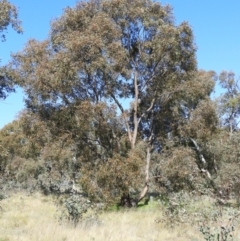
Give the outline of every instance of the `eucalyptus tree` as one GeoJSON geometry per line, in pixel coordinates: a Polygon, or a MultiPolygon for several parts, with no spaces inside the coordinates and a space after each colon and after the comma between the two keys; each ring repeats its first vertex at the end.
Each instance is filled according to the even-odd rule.
{"type": "Polygon", "coordinates": [[[240,91],[239,78],[238,80],[233,72],[222,71],[219,77],[219,81],[221,86],[225,91],[220,98],[219,101],[220,116],[222,121],[222,125],[228,128],[229,128],[230,133],[239,129],[240,104],[240,91]]]}
{"type": "Polygon", "coordinates": [[[16,7],[8,1],[6,0],[1,0],[0,3],[0,31],[2,40],[5,40],[5,35],[4,33],[7,29],[10,24],[12,28],[19,33],[22,33],[21,21],[19,21],[18,16],[18,11],[16,7]]]}
{"type": "MultiPolygon", "coordinates": [[[[203,87],[206,83],[197,80],[196,76],[197,70],[195,53],[196,49],[193,33],[188,23],[175,24],[172,9],[169,5],[164,6],[158,2],[147,0],[93,0],[80,2],[73,8],[66,8],[62,16],[51,23],[50,37],[43,41],[29,40],[22,52],[13,55],[13,60],[11,64],[11,76],[25,91],[27,108],[40,116],[47,121],[51,120],[55,128],[69,134],[73,139],[78,136],[78,141],[84,141],[87,147],[95,146],[96,150],[106,150],[101,163],[107,167],[111,164],[110,159],[116,154],[126,158],[127,162],[131,163],[131,156],[140,149],[144,148],[146,162],[144,187],[138,201],[142,199],[148,190],[149,182],[149,168],[152,152],[161,150],[161,141],[171,133],[176,132],[180,125],[187,117],[187,107],[191,101],[197,106],[202,96],[207,94],[203,87]],[[79,127],[78,121],[87,113],[93,113],[87,129],[79,127]],[[95,108],[103,103],[105,107],[113,103],[120,110],[113,115],[106,114],[106,108],[95,108]],[[133,154],[127,156],[118,148],[127,137],[129,145],[125,150],[133,154]],[[76,110],[85,103],[83,114],[76,110]],[[124,107],[127,100],[130,104],[128,108],[124,107]],[[66,125],[67,120],[72,120],[71,125],[66,125]],[[82,135],[77,135],[81,128],[82,135]],[[109,148],[114,152],[109,153],[109,148]],[[115,143],[113,147],[111,143],[115,143]]],[[[123,197],[128,192],[125,187],[123,197]]],[[[143,154],[137,154],[137,160],[143,154]]],[[[114,162],[121,166],[121,161],[114,162]]],[[[112,181],[115,175],[111,175],[112,181]]],[[[132,182],[135,177],[131,176],[132,182]]]]}
{"type": "MultiPolygon", "coordinates": [[[[1,0],[0,3],[0,37],[2,41],[5,41],[6,37],[5,38],[5,33],[9,25],[16,31],[19,33],[22,33],[21,23],[18,18],[18,12],[16,6],[15,6],[8,1],[6,0],[1,0]]],[[[6,69],[4,67],[0,67],[0,99],[5,99],[7,95],[8,92],[10,92],[14,91],[13,87],[10,83],[10,81],[9,77],[6,73],[6,69]]]]}

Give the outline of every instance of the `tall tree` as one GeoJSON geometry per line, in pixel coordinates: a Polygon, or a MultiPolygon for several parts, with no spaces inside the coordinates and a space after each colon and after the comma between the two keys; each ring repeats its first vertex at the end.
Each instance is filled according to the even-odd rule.
{"type": "MultiPolygon", "coordinates": [[[[18,13],[17,8],[8,1],[6,0],[1,0],[0,3],[0,37],[2,41],[5,41],[5,32],[10,24],[12,28],[19,33],[22,33],[21,23],[18,18],[18,13]]],[[[9,77],[6,72],[6,68],[0,67],[0,99],[5,99],[7,95],[8,92],[10,92],[14,91],[13,86],[11,85],[9,77]]]]}
{"type": "MultiPolygon", "coordinates": [[[[72,129],[55,119],[53,114],[63,109],[75,107],[85,101],[89,102],[89,113],[95,105],[113,102],[119,109],[124,126],[118,133],[122,133],[122,137],[126,135],[130,144],[129,148],[131,153],[138,151],[137,144],[144,143],[146,159],[145,178],[145,184],[138,201],[146,194],[149,184],[149,168],[152,152],[161,150],[161,140],[167,137],[169,133],[176,131],[181,121],[187,118],[186,106],[191,102],[195,101],[195,107],[199,103],[198,99],[208,93],[198,90],[206,84],[195,79],[196,71],[195,46],[192,30],[186,21],[177,26],[173,19],[172,8],[168,5],[164,6],[159,3],[148,0],[119,0],[103,1],[92,0],[87,2],[80,2],[73,8],[67,8],[62,16],[53,22],[49,39],[41,42],[34,40],[30,40],[23,51],[14,55],[11,67],[12,71],[11,75],[24,90],[27,97],[27,109],[39,114],[43,119],[58,123],[65,132],[71,133],[72,129]],[[130,99],[130,108],[124,108],[124,103],[130,99]]],[[[101,119],[105,126],[112,133],[111,137],[119,144],[119,140],[114,133],[114,127],[102,110],[96,112],[99,124],[101,119]]],[[[111,142],[98,141],[108,138],[103,132],[94,132],[95,143],[108,149],[111,142]]],[[[107,155],[105,161],[112,157],[107,155]]],[[[126,159],[131,163],[131,157],[126,159]]],[[[72,111],[71,116],[76,116],[72,111]]],[[[115,152],[119,151],[116,147],[115,152]]]]}
{"type": "Polygon", "coordinates": [[[225,92],[220,98],[220,106],[219,104],[220,113],[222,121],[222,125],[228,127],[230,132],[231,133],[239,128],[240,105],[240,90],[239,79],[236,78],[234,73],[232,72],[222,71],[219,77],[219,81],[221,86],[225,91],[225,92]]]}

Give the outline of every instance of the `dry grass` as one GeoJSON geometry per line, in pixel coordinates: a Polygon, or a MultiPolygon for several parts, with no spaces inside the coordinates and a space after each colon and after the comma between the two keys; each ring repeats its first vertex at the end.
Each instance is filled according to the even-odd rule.
{"type": "Polygon", "coordinates": [[[53,200],[51,197],[46,197],[40,194],[36,194],[29,196],[22,194],[15,194],[8,198],[1,201],[0,204],[2,208],[0,212],[0,241],[13,241],[17,240],[28,241],[77,241],[81,240],[86,241],[100,240],[109,241],[136,241],[140,240],[149,241],[158,240],[168,241],[172,240],[183,241],[189,240],[194,241],[204,240],[201,234],[196,228],[188,224],[182,224],[173,229],[167,228],[164,222],[156,223],[155,219],[162,220],[162,214],[161,208],[138,210],[106,212],[100,215],[101,224],[85,222],[81,223],[74,227],[69,224],[59,223],[58,219],[59,215],[53,200]]]}

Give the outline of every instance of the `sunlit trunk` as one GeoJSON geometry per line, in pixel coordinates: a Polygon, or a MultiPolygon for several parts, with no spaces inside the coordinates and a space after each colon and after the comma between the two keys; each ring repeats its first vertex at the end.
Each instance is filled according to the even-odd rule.
{"type": "Polygon", "coordinates": [[[138,199],[138,202],[140,202],[146,195],[149,189],[149,170],[150,166],[151,154],[151,149],[149,145],[147,148],[146,162],[145,177],[145,185],[138,199]]]}

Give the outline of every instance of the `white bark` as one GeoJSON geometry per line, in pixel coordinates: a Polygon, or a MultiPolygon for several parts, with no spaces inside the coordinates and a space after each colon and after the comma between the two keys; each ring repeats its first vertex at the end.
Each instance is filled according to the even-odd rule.
{"type": "Polygon", "coordinates": [[[203,167],[201,168],[200,169],[201,172],[206,173],[207,177],[210,179],[211,179],[211,175],[207,169],[206,170],[207,163],[202,153],[201,152],[200,148],[197,143],[194,139],[190,138],[190,139],[194,145],[198,154],[199,159],[201,162],[203,167]]]}
{"type": "Polygon", "coordinates": [[[134,85],[135,91],[134,108],[133,120],[134,122],[134,128],[132,137],[131,146],[133,150],[135,147],[136,141],[138,130],[138,126],[139,124],[137,116],[138,110],[138,102],[139,94],[138,85],[137,76],[137,72],[135,72],[134,75],[134,85]]]}
{"type": "Polygon", "coordinates": [[[142,200],[146,195],[149,189],[149,170],[150,166],[151,154],[150,146],[148,146],[147,149],[146,162],[145,177],[145,185],[138,199],[138,202],[142,200]]]}

